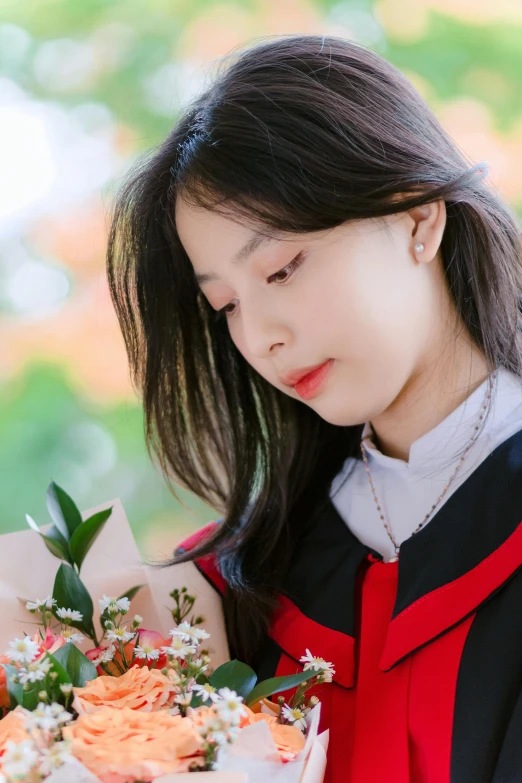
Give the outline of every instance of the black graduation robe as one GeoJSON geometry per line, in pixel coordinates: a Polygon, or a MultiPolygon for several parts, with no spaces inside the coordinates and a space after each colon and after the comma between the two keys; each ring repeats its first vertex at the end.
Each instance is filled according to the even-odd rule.
{"type": "MultiPolygon", "coordinates": [[[[331,729],[325,783],[522,783],[522,429],[497,446],[440,507],[426,526],[402,543],[399,561],[386,563],[379,553],[359,541],[348,528],[331,501],[311,526],[303,519],[303,532],[268,632],[259,652],[257,670],[260,679],[302,670],[299,659],[307,649],[335,665],[334,681],[314,689],[322,701],[321,730],[331,729]]],[[[194,562],[221,594],[226,587],[212,554],[194,562]]],[[[213,529],[214,521],[180,544],[188,550],[213,529]]]]}

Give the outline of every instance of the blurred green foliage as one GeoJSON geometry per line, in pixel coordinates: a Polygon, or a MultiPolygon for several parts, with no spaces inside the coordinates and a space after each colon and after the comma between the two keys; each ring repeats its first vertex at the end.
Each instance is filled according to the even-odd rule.
{"type": "MultiPolygon", "coordinates": [[[[36,362],[25,371],[0,387],[0,532],[26,528],[25,513],[29,513],[40,525],[48,522],[44,493],[51,479],[63,486],[83,510],[120,496],[140,545],[152,529],[195,528],[216,516],[215,512],[183,490],[178,490],[186,509],[173,498],[144,448],[142,408],[135,402],[110,406],[91,403],[77,393],[69,381],[67,368],[36,362]]],[[[7,77],[36,99],[56,102],[67,110],[89,101],[108,106],[117,122],[133,130],[136,154],[158,143],[175,123],[175,113],[155,109],[147,98],[146,81],[164,65],[175,61],[186,26],[222,3],[210,0],[51,0],[0,0],[0,23],[19,26],[32,36],[22,56],[9,56],[8,47],[0,48],[0,77],[7,77]],[[42,42],[66,39],[83,42],[104,30],[115,36],[114,46],[121,49],[117,66],[101,69],[95,80],[71,90],[58,90],[38,77],[33,60],[42,42]]],[[[521,27],[508,23],[469,25],[452,16],[430,11],[428,31],[422,40],[406,44],[385,38],[373,47],[398,67],[422,77],[435,100],[446,101],[457,96],[472,96],[491,109],[498,132],[507,134],[522,115],[522,64],[521,27]],[[491,78],[480,76],[487,70],[491,78]]],[[[314,0],[324,17],[343,10],[373,11],[371,0],[314,0]]],[[[238,0],[230,4],[253,14],[260,9],[257,0],[238,0]]],[[[112,191],[110,185],[105,193],[108,202],[112,191]]]]}

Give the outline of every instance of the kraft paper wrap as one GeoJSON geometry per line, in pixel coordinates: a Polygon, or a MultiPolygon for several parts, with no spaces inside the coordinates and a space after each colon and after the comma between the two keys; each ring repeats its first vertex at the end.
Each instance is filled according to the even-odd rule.
{"type": "MultiPolygon", "coordinates": [[[[175,588],[187,587],[188,593],[197,596],[193,612],[206,618],[201,625],[212,635],[206,646],[210,651],[213,668],[230,659],[225,630],[221,598],[191,562],[162,569],[155,569],[142,564],[139,552],[120,499],[117,498],[81,512],[84,520],[97,512],[112,506],[112,513],[87,555],[81,568],[80,577],[90,592],[94,605],[94,625],[100,637],[98,600],[102,595],[119,596],[134,585],[145,584],[132,601],[127,618],[139,613],[143,618],[142,627],[160,632],[165,637],[174,625],[170,609],[175,604],[168,594],[175,588]]],[[[55,576],[61,561],[51,554],[36,531],[29,529],[0,536],[0,654],[4,652],[10,640],[28,634],[32,636],[38,628],[36,621],[38,615],[32,615],[25,607],[25,600],[43,599],[52,592],[55,576]]],[[[84,651],[94,646],[88,638],[77,646],[84,651]]],[[[49,525],[41,525],[40,529],[43,533],[49,525]]]]}

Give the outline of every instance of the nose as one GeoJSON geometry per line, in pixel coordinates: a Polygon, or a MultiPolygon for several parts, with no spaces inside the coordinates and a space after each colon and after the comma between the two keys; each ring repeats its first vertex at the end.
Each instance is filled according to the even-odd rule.
{"type": "Polygon", "coordinates": [[[242,339],[244,347],[249,354],[260,359],[273,356],[278,346],[288,341],[289,337],[288,327],[278,313],[275,307],[269,305],[265,299],[256,297],[256,302],[252,296],[247,303],[243,300],[241,310],[241,321],[242,339]]]}

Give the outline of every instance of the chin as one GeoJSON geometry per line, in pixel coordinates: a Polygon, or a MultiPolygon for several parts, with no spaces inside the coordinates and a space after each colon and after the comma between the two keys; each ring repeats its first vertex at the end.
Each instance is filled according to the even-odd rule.
{"type": "Polygon", "coordinates": [[[325,405],[323,409],[319,406],[313,408],[320,417],[329,423],[336,426],[357,426],[364,422],[359,414],[359,416],[351,414],[347,411],[339,410],[339,411],[325,405]]]}

